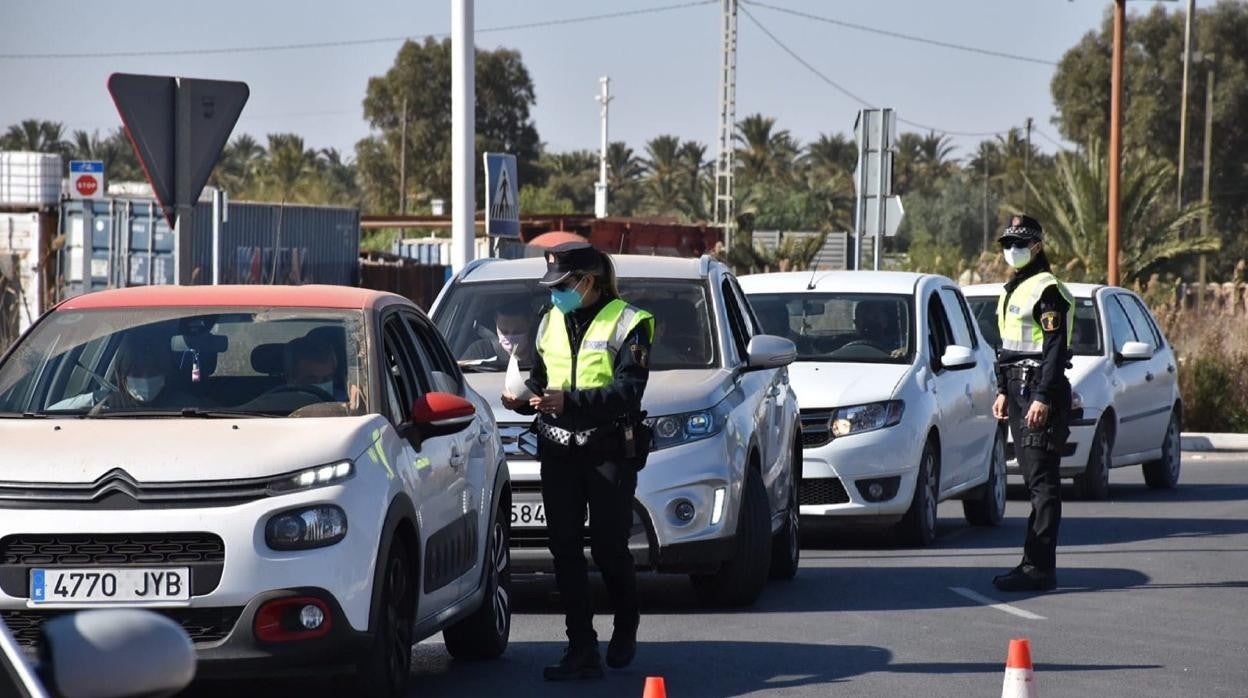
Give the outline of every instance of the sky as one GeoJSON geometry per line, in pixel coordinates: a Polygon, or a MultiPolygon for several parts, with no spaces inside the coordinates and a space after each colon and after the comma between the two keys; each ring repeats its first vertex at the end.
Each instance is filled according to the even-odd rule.
{"type": "MultiPolygon", "coordinates": [[[[215,49],[440,34],[449,32],[451,0],[218,0],[214,4],[177,0],[0,0],[0,128],[30,117],[62,121],[68,130],[110,130],[121,124],[105,87],[110,72],[128,72],[244,80],[252,94],[234,133],[298,132],[312,148],[334,147],[350,155],[368,131],[361,105],[368,79],[390,68],[402,39],[358,45],[261,52],[243,51],[195,55],[74,58],[14,58],[10,55],[215,49]]],[[[610,137],[642,151],[646,140],[664,132],[704,142],[712,155],[717,136],[720,47],[719,2],[587,22],[495,31],[490,28],[681,4],[686,0],[475,0],[476,45],[519,49],[534,82],[537,100],[532,112],[541,138],[550,150],[597,149],[599,140],[598,77],[611,76],[610,137]]],[[[966,52],[888,37],[789,14],[742,0],[742,7],[804,62],[873,105],[895,108],[900,118],[951,132],[1001,132],[1034,118],[1038,148],[1056,150],[1050,82],[1054,66],[966,52]]],[[[1014,55],[1055,61],[1085,34],[1099,27],[1110,4],[1103,0],[756,0],[811,15],[1014,55]]],[[[860,104],[829,86],[776,44],[744,12],[739,16],[737,116],[766,113],[804,143],[830,132],[850,133],[860,104]]],[[[980,138],[954,136],[963,158],[980,138]]],[[[1147,12],[1155,2],[1132,0],[1130,11],[1147,12]]]]}

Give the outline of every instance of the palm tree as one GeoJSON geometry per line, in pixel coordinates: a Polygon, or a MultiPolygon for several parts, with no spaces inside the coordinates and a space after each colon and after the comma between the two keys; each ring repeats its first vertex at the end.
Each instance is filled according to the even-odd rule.
{"type": "Polygon", "coordinates": [[[762,182],[768,182],[775,185],[785,182],[791,177],[795,160],[800,149],[788,130],[775,130],[775,119],[755,113],[742,120],[737,126],[736,140],[740,145],[736,153],[737,165],[740,170],[743,188],[762,182]]]}
{"type": "Polygon", "coordinates": [[[840,134],[831,135],[821,134],[819,138],[807,147],[803,162],[805,186],[813,199],[821,219],[820,228],[824,230],[852,230],[856,190],[853,173],[857,163],[857,145],[849,138],[840,134]]]}
{"type": "Polygon", "coordinates": [[[682,187],[682,165],[680,153],[680,139],[672,135],[660,135],[647,142],[646,147],[647,156],[644,161],[645,175],[643,184],[647,201],[647,208],[656,215],[665,216],[679,215],[685,191],[682,187]]]}
{"type": "Polygon", "coordinates": [[[282,220],[285,206],[291,200],[323,200],[323,197],[310,196],[309,188],[323,183],[315,181],[319,173],[317,152],[306,148],[302,136],[288,134],[269,134],[267,152],[260,175],[260,183],[270,195],[277,197],[279,204],[275,224],[275,238],[270,283],[277,283],[278,262],[282,258],[281,249],[282,220]]]}
{"type": "Polygon", "coordinates": [[[357,180],[355,163],[348,157],[344,157],[338,149],[330,147],[322,150],[318,153],[319,159],[319,166],[327,191],[328,196],[325,203],[347,204],[356,206],[360,205],[360,190],[357,180]]]}
{"type": "Polygon", "coordinates": [[[626,216],[634,214],[641,197],[640,182],[645,170],[644,164],[625,143],[616,141],[609,144],[607,154],[608,173],[609,211],[626,216]]]}
{"type": "MultiPolygon", "coordinates": [[[[1027,180],[1031,200],[1030,209],[1046,226],[1046,245],[1054,259],[1073,278],[1096,282],[1105,281],[1108,228],[1108,167],[1101,141],[1095,139],[1083,153],[1064,152],[1058,155],[1054,171],[1027,180]]],[[[1167,162],[1138,150],[1127,154],[1122,171],[1120,228],[1122,232],[1120,270],[1122,284],[1144,279],[1162,263],[1196,253],[1216,251],[1220,246],[1219,240],[1211,237],[1183,237],[1181,232],[1204,213],[1204,205],[1188,205],[1176,211],[1170,204],[1173,167],[1167,162]]]]}
{"type": "Polygon", "coordinates": [[[708,219],[709,203],[713,194],[712,162],[706,158],[707,145],[694,141],[686,141],[680,147],[678,155],[683,171],[684,202],[681,210],[689,220],[704,220],[708,219]]]}
{"type": "Polygon", "coordinates": [[[224,148],[220,159],[209,180],[212,185],[238,194],[251,193],[257,184],[257,175],[261,168],[266,156],[264,147],[248,134],[240,134],[224,148]]]}
{"type": "Polygon", "coordinates": [[[597,154],[586,150],[559,153],[543,153],[539,161],[539,166],[546,176],[545,188],[552,197],[571,202],[573,210],[579,212],[593,211],[594,183],[597,178],[599,164],[597,154]]]}
{"type": "Polygon", "coordinates": [[[923,137],[915,133],[905,132],[898,137],[895,143],[894,163],[893,167],[894,191],[898,194],[905,194],[915,189],[921,175],[921,166],[923,146],[923,137]]]}
{"type": "Polygon", "coordinates": [[[10,126],[4,137],[0,137],[0,149],[7,150],[28,151],[68,155],[71,147],[65,138],[64,125],[57,122],[28,119],[10,126]]]}
{"type": "Polygon", "coordinates": [[[926,136],[922,136],[918,143],[918,159],[916,166],[923,179],[923,184],[927,187],[932,187],[951,172],[954,165],[951,156],[955,148],[947,136],[930,131],[926,136]]]}

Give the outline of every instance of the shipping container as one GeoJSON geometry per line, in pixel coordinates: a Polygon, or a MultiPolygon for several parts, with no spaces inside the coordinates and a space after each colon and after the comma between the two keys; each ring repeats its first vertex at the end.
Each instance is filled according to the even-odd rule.
{"type": "Polygon", "coordinates": [[[61,156],[54,154],[12,151],[0,151],[0,205],[11,207],[43,207],[56,205],[61,197],[63,173],[61,156]]]}
{"type": "MultiPolygon", "coordinates": [[[[451,265],[451,242],[450,238],[425,237],[427,238],[408,238],[395,241],[393,254],[427,265],[451,265]]],[[[491,242],[489,238],[477,237],[474,241],[474,260],[491,256],[491,242]]]]}
{"type": "MultiPolygon", "coordinates": [[[[219,284],[320,284],[356,285],[358,276],[359,217],[357,209],[244,202],[231,202],[226,208],[225,220],[220,223],[216,257],[219,284]]],[[[106,288],[175,283],[176,237],[166,222],[157,203],[149,199],[113,198],[88,201],[65,201],[61,208],[61,231],[65,236],[65,245],[59,254],[59,299],[106,288]]],[[[198,284],[213,283],[213,205],[201,200],[190,215],[192,282],[198,284]]]]}

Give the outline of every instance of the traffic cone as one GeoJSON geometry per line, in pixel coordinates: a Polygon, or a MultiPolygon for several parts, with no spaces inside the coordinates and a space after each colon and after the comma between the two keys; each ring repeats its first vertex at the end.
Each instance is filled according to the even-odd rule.
{"type": "Polygon", "coordinates": [[[1002,690],[1002,698],[1037,698],[1037,692],[1034,678],[1029,641],[1024,638],[1011,639],[1009,646],[1002,690]]]}
{"type": "Polygon", "coordinates": [[[664,678],[650,676],[646,678],[643,695],[643,698],[666,698],[665,685],[664,678]]]}

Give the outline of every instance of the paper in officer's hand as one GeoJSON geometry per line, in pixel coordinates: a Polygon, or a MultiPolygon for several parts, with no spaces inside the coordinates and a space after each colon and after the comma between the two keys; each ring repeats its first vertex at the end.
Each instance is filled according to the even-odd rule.
{"type": "Polygon", "coordinates": [[[511,353],[506,373],[504,386],[506,394],[514,397],[519,400],[526,401],[534,395],[528,388],[525,382],[525,377],[520,368],[517,358],[515,354],[511,353]]]}

